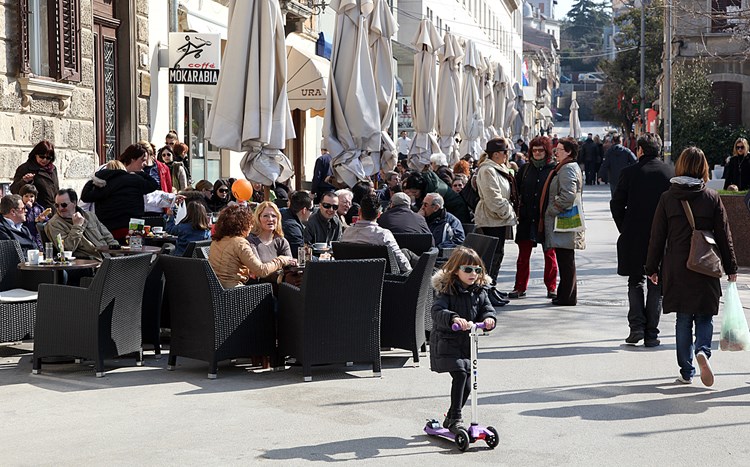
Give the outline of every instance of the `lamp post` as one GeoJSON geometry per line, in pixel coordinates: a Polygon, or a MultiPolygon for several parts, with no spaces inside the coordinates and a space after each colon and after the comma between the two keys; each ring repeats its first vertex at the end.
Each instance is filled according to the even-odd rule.
{"type": "Polygon", "coordinates": [[[672,85],[672,21],[672,0],[665,0],[665,17],[664,22],[665,28],[664,35],[665,39],[664,46],[665,56],[664,71],[664,78],[662,90],[664,99],[663,119],[664,129],[664,159],[669,165],[673,164],[671,156],[672,143],[671,139],[672,131],[671,113],[672,109],[671,93],[672,85]]]}
{"type": "Polygon", "coordinates": [[[646,0],[642,0],[641,3],[640,32],[640,109],[641,127],[645,119],[645,50],[646,46],[645,41],[645,16],[646,0]]]}

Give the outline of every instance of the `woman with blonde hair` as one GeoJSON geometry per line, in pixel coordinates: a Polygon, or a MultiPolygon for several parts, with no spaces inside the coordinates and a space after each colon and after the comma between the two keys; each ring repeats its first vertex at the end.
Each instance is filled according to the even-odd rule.
{"type": "Polygon", "coordinates": [[[733,247],[732,238],[722,200],[715,191],[705,186],[708,179],[708,165],[703,151],[696,147],[688,147],[680,155],[675,165],[675,177],[671,179],[671,187],[662,194],[653,219],[645,271],[652,283],[657,284],[662,281],[663,303],[663,313],[676,313],[676,354],[680,372],[677,383],[690,384],[695,373],[693,362],[694,355],[700,369],[701,380],[705,386],[711,386],[715,380],[710,363],[713,328],[712,317],[717,315],[721,293],[720,280],[688,269],[686,265],[690,253],[693,228],[688,219],[688,210],[693,216],[695,229],[713,232],[723,267],[730,281],[736,281],[738,269],[733,247]],[[693,325],[695,330],[693,341],[693,325]]]}
{"type": "Polygon", "coordinates": [[[723,176],[725,181],[723,189],[727,190],[731,184],[737,186],[738,190],[742,191],[750,189],[750,157],[748,157],[748,152],[749,148],[747,139],[743,138],[738,138],[735,142],[732,156],[726,164],[723,176]]]}
{"type": "MultiPolygon", "coordinates": [[[[254,212],[252,229],[250,234],[247,238],[261,262],[269,262],[280,256],[293,256],[291,250],[290,245],[284,237],[281,222],[281,214],[275,203],[266,201],[259,204],[254,212]]],[[[275,281],[279,271],[274,271],[271,275],[263,278],[275,281]]]]}

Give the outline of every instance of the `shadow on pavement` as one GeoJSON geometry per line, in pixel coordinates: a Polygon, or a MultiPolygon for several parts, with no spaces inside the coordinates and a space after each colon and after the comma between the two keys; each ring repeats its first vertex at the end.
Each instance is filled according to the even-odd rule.
{"type": "MultiPolygon", "coordinates": [[[[412,456],[426,454],[422,452],[413,452],[409,453],[397,452],[390,454],[383,454],[382,450],[397,450],[410,449],[429,446],[427,435],[414,436],[410,439],[384,436],[355,439],[281,449],[273,449],[267,451],[260,457],[273,460],[301,460],[335,462],[343,462],[376,458],[381,458],[412,456]]],[[[457,449],[452,449],[456,454],[460,454],[457,449]]],[[[447,447],[452,445],[446,442],[447,447]]]]}

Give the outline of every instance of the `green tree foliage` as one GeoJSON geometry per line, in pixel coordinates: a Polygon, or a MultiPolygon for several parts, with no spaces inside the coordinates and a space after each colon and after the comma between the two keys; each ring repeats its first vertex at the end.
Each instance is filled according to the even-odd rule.
{"type": "MultiPolygon", "coordinates": [[[[629,131],[636,119],[640,106],[640,9],[634,8],[614,20],[619,32],[615,37],[615,43],[618,50],[615,60],[603,60],[599,66],[607,75],[607,80],[602,88],[594,105],[594,112],[600,118],[629,131]]],[[[652,0],[646,7],[646,28],[645,41],[646,45],[645,64],[645,84],[646,108],[651,107],[651,103],[658,98],[657,78],[661,75],[663,42],[663,5],[661,0],[652,0]]]]}
{"type": "Polygon", "coordinates": [[[567,69],[583,71],[595,71],[601,57],[587,57],[593,55],[600,55],[603,51],[603,29],[611,23],[611,19],[608,9],[608,2],[598,3],[593,0],[578,0],[572,7],[567,16],[563,21],[561,37],[561,65],[567,69]]]}
{"type": "Polygon", "coordinates": [[[713,99],[712,86],[708,77],[708,69],[703,63],[695,62],[691,64],[681,64],[673,67],[674,89],[672,93],[672,156],[675,160],[682,150],[689,146],[697,146],[703,150],[708,160],[710,166],[724,163],[725,158],[731,154],[733,145],[736,139],[740,137],[747,137],[746,129],[720,125],[717,120],[721,107],[717,107],[713,99]]]}

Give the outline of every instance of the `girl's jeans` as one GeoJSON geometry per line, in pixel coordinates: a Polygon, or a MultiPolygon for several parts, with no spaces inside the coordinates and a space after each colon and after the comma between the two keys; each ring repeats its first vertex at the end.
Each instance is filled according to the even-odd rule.
{"type": "Polygon", "coordinates": [[[712,320],[713,316],[709,314],[701,314],[683,313],[677,312],[675,328],[676,332],[676,349],[677,361],[680,368],[681,376],[686,379],[692,378],[695,374],[695,369],[693,365],[693,355],[698,352],[703,351],[709,359],[711,356],[711,345],[713,329],[712,320]],[[695,323],[695,340],[693,343],[693,323],[695,323]]]}

